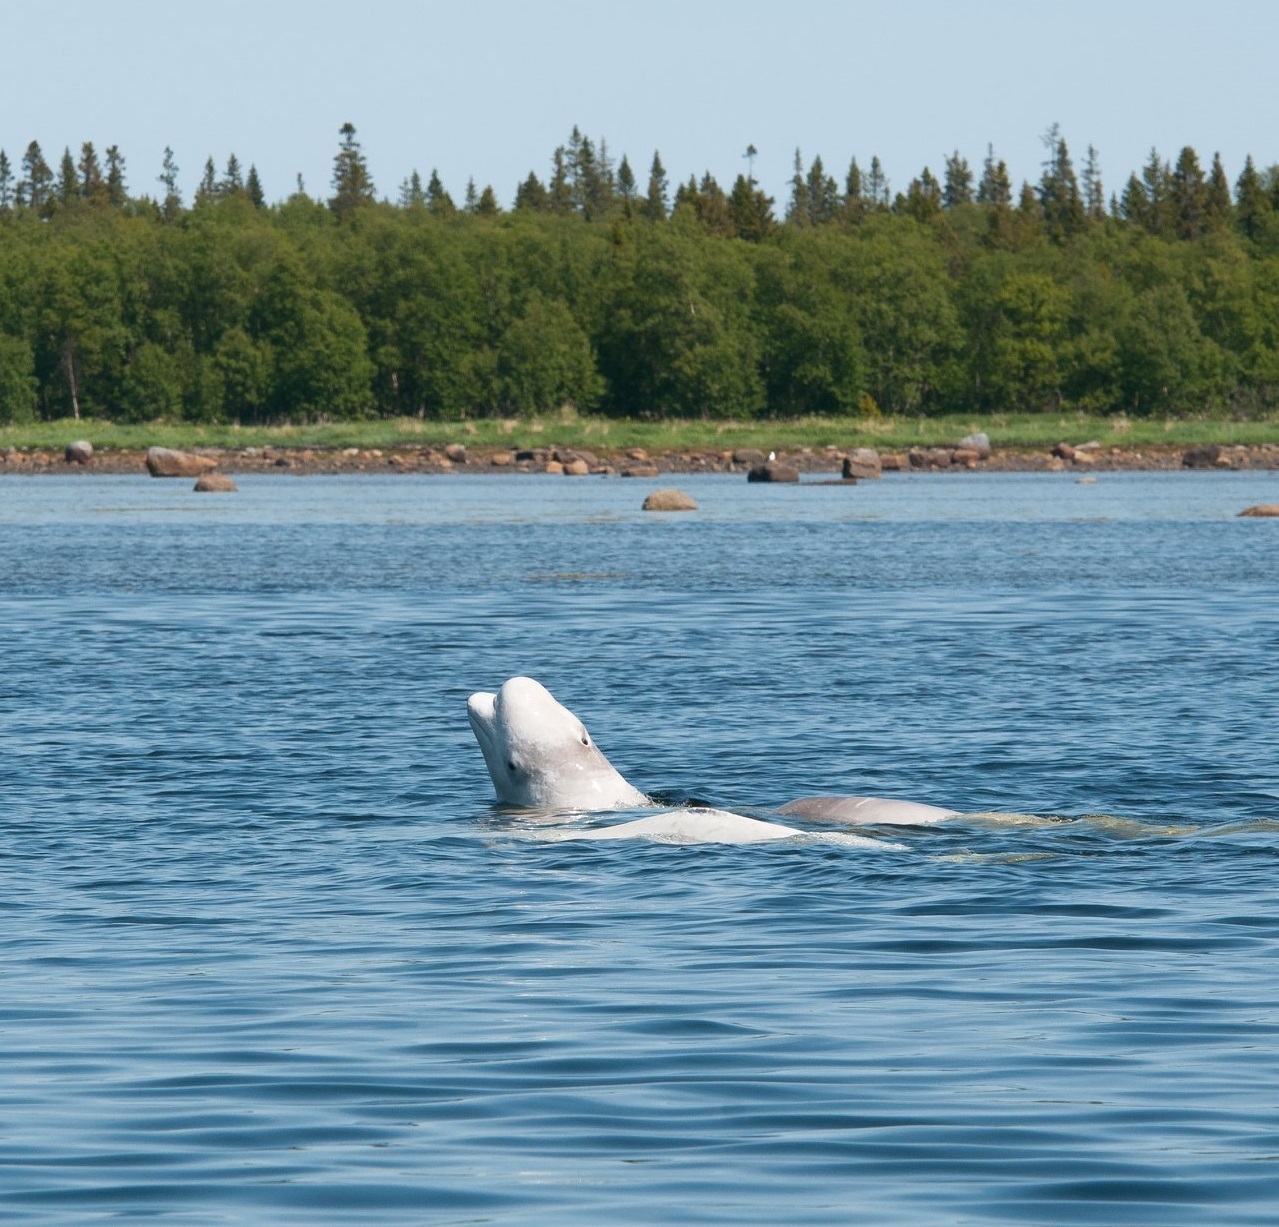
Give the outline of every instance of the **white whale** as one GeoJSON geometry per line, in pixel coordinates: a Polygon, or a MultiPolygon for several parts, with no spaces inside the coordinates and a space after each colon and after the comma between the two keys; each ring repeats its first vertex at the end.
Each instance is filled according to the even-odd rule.
{"type": "MultiPolygon", "coordinates": [[[[605,811],[654,805],[650,798],[631,785],[613,766],[596,745],[581,720],[532,677],[512,677],[496,692],[476,692],[467,699],[468,717],[492,779],[499,803],[526,809],[605,811]]],[[[792,838],[806,833],[797,828],[716,809],[688,807],[601,828],[546,832],[544,837],[569,839],[664,838],[678,841],[747,843],[792,838]]],[[[776,813],[819,821],[861,825],[881,823],[923,825],[954,816],[954,811],[911,802],[859,797],[807,797],[782,806],[776,813]]]]}
{"type": "Polygon", "coordinates": [[[927,804],[900,800],[850,796],[813,796],[800,798],[782,805],[776,812],[781,815],[854,825],[930,825],[956,816],[958,812],[927,804]]]}
{"type": "Polygon", "coordinates": [[[472,693],[467,702],[468,716],[501,803],[524,808],[607,810],[649,805],[649,798],[627,782],[594,743],[581,720],[561,704],[535,679],[515,676],[504,683],[496,694],[487,692],[472,693]]]}

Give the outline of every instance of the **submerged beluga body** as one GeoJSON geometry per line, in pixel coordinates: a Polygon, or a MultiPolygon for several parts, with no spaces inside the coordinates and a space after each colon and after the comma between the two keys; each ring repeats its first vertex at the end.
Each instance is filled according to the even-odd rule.
{"type": "MultiPolygon", "coordinates": [[[[654,802],[625,779],[597,746],[580,718],[557,701],[542,684],[529,677],[512,677],[495,692],[476,692],[467,700],[468,717],[492,779],[499,803],[528,810],[601,812],[653,806],[654,802]]],[[[760,842],[801,837],[806,833],[790,826],[717,809],[684,807],[605,827],[546,833],[551,838],[611,839],[647,836],[698,842],[760,842]]],[[[838,825],[925,824],[953,816],[953,811],[911,802],[854,797],[802,798],[783,807],[777,813],[838,825]]]]}

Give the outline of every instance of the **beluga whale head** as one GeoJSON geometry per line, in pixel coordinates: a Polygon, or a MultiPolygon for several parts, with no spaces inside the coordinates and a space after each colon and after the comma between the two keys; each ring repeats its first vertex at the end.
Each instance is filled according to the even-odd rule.
{"type": "Polygon", "coordinates": [[[649,805],[649,799],[626,781],[594,743],[581,720],[561,704],[536,679],[513,676],[495,693],[478,691],[467,699],[468,718],[484,757],[500,803],[525,808],[603,810],[649,805]]]}

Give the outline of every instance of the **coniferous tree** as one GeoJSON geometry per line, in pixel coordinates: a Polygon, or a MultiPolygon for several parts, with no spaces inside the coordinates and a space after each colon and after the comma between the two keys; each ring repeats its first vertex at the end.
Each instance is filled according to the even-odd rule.
{"type": "Polygon", "coordinates": [[[77,168],[79,180],[79,190],[81,198],[91,205],[102,206],[107,203],[106,186],[93,142],[83,142],[81,150],[81,155],[77,168]]]}
{"type": "Polygon", "coordinates": [[[329,202],[330,207],[340,220],[349,218],[355,210],[374,201],[375,197],[373,182],[360,146],[356,138],[356,128],[348,121],[340,128],[341,143],[334,161],[333,181],[334,193],[329,202]]]}
{"type": "Polygon", "coordinates": [[[624,203],[630,204],[636,199],[637,185],[634,174],[630,166],[627,157],[624,153],[617,171],[617,190],[619,195],[624,203]]]}
{"type": "Polygon", "coordinates": [[[1170,189],[1170,171],[1167,163],[1159,155],[1157,149],[1152,148],[1150,156],[1143,168],[1141,180],[1147,203],[1146,228],[1153,234],[1168,234],[1172,229],[1169,209],[1170,189]]]}
{"type": "Polygon", "coordinates": [[[659,153],[655,151],[651,165],[645,201],[645,213],[650,221],[661,221],[666,219],[668,212],[668,183],[665,169],[661,161],[659,153]]]}
{"type": "Polygon", "coordinates": [[[810,224],[816,226],[825,224],[834,219],[839,207],[839,194],[836,181],[825,173],[821,157],[816,156],[810,166],[806,182],[809,217],[810,224]]]}
{"type": "Polygon", "coordinates": [[[433,215],[444,218],[453,217],[456,213],[456,207],[450,195],[444,188],[437,171],[433,167],[426,191],[427,210],[433,215]]]}
{"type": "Polygon", "coordinates": [[[865,197],[869,211],[882,211],[888,208],[890,196],[890,185],[883,171],[878,155],[873,155],[868,173],[865,180],[865,197]]]}
{"type": "Polygon", "coordinates": [[[935,218],[942,208],[944,196],[942,187],[929,168],[925,166],[920,176],[911,182],[904,197],[899,195],[895,203],[895,211],[914,217],[917,221],[927,222],[935,218]]]}
{"type": "Polygon", "coordinates": [[[977,203],[998,208],[1012,208],[1012,187],[1006,164],[1002,159],[996,161],[992,146],[988,145],[987,154],[983,164],[983,174],[978,186],[977,203]]]}
{"type": "Polygon", "coordinates": [[[845,182],[845,189],[842,205],[842,214],[845,219],[855,224],[861,222],[866,210],[863,176],[855,156],[851,158],[845,182]]]}
{"type": "Polygon", "coordinates": [[[1207,204],[1207,186],[1194,149],[1187,145],[1182,150],[1169,178],[1169,208],[1175,235],[1184,240],[1198,239],[1206,230],[1207,204]]]}
{"type": "Polygon", "coordinates": [[[709,233],[722,237],[733,237],[735,230],[727,197],[714,177],[707,170],[696,190],[695,206],[699,220],[709,233]]]}
{"type": "Polygon", "coordinates": [[[811,199],[808,179],[805,175],[801,150],[796,148],[794,158],[791,186],[791,195],[786,214],[786,223],[798,227],[808,227],[811,223],[811,199]]]}
{"type": "Polygon", "coordinates": [[[473,176],[468,178],[467,186],[465,193],[463,211],[468,214],[475,214],[478,202],[478,195],[473,176]]]}
{"type": "Polygon", "coordinates": [[[19,202],[38,214],[43,215],[47,212],[51,199],[54,177],[52,172],[44,158],[38,142],[33,140],[29,145],[24,155],[22,164],[24,176],[18,187],[19,202]]]}
{"type": "Polygon", "coordinates": [[[9,159],[4,150],[0,148],[0,215],[7,215],[12,208],[14,196],[14,179],[9,159]]]}
{"type": "Polygon", "coordinates": [[[399,194],[399,207],[407,209],[424,207],[426,203],[426,197],[419,172],[415,168],[406,180],[401,184],[399,194]]]}
{"type": "Polygon", "coordinates": [[[573,192],[569,180],[569,172],[566,152],[563,146],[558,146],[552,156],[552,174],[548,187],[548,204],[551,212],[560,216],[570,214],[573,208],[573,192]]]}
{"type": "Polygon", "coordinates": [[[243,176],[237,156],[231,152],[228,159],[223,177],[217,189],[219,195],[226,196],[237,194],[244,190],[243,176]]]}
{"type": "Polygon", "coordinates": [[[1204,204],[1206,229],[1210,231],[1223,230],[1231,221],[1232,209],[1230,187],[1218,151],[1214,155],[1205,190],[1204,204]]]}
{"type": "Polygon", "coordinates": [[[1089,144],[1083,173],[1082,190],[1085,216],[1089,222],[1101,221],[1105,216],[1106,205],[1098,152],[1095,147],[1089,144]]]}
{"type": "Polygon", "coordinates": [[[113,144],[106,150],[106,183],[107,203],[114,208],[123,208],[127,201],[127,189],[125,177],[125,158],[118,146],[113,144]]]}
{"type": "Polygon", "coordinates": [[[179,169],[176,163],[172,149],[166,145],[163,158],[162,171],[157,180],[164,186],[164,197],[161,203],[162,214],[167,221],[174,221],[181,212],[182,202],[177,183],[179,169]]]}
{"type": "Polygon", "coordinates": [[[61,158],[56,191],[58,203],[63,208],[71,207],[80,201],[80,187],[77,167],[68,147],[64,147],[64,153],[61,158]]]}
{"type": "Polygon", "coordinates": [[[1059,125],[1053,124],[1043,139],[1051,152],[1039,185],[1039,199],[1044,222],[1050,237],[1060,241],[1078,232],[1082,227],[1084,219],[1084,206],[1065,140],[1060,136],[1059,125]]]}
{"type": "Polygon", "coordinates": [[[773,200],[756,187],[747,177],[739,174],[727,201],[728,214],[733,230],[737,237],[753,242],[759,242],[765,239],[775,230],[776,224],[772,212],[773,200]]]}
{"type": "Polygon", "coordinates": [[[477,216],[493,218],[499,214],[500,210],[495,193],[491,185],[486,185],[480,194],[474,210],[477,216]]]}
{"type": "Polygon", "coordinates": [[[526,180],[521,183],[517,189],[514,208],[518,211],[545,212],[549,210],[549,196],[546,188],[534,173],[530,172],[526,180]]]}
{"type": "Polygon", "coordinates": [[[973,173],[968,163],[956,149],[946,160],[942,196],[942,206],[949,211],[973,202],[973,173]]]}
{"type": "Polygon", "coordinates": [[[206,160],[203,174],[195,194],[195,203],[206,203],[214,199],[217,194],[217,186],[216,169],[212,158],[210,155],[206,160]]]}
{"type": "Polygon", "coordinates": [[[248,198],[255,208],[260,209],[265,208],[265,198],[261,183],[255,165],[251,163],[245,184],[245,192],[248,198]]]}
{"type": "Polygon", "coordinates": [[[1256,239],[1260,236],[1264,220],[1272,211],[1272,205],[1250,155],[1248,155],[1235,187],[1235,217],[1237,226],[1248,239],[1256,239]]]}
{"type": "Polygon", "coordinates": [[[1131,223],[1148,230],[1153,229],[1150,202],[1143,184],[1135,172],[1129,176],[1118,205],[1118,216],[1131,223]]]}

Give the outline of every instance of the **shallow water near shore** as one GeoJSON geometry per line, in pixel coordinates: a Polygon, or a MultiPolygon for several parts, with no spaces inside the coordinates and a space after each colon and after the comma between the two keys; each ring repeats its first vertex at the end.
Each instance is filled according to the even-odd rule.
{"type": "Polygon", "coordinates": [[[189,483],[126,477],[0,477],[0,1222],[343,1223],[1264,1224],[1279,1200],[1279,735],[1279,522],[1236,518],[1245,505],[1279,501],[1279,477],[1261,472],[1097,475],[903,475],[856,486],[761,487],[720,475],[653,482],[533,477],[242,477],[239,495],[192,495],[189,483]],[[464,714],[465,696],[521,672],[537,677],[584,720],[613,763],[642,790],[759,815],[800,794],[862,793],[1051,819],[1038,825],[975,817],[936,828],[871,829],[877,847],[806,841],[744,846],[538,840],[533,825],[499,809],[464,714]],[[701,505],[691,516],[640,513],[644,493],[662,483],[688,490],[701,505]]]}

